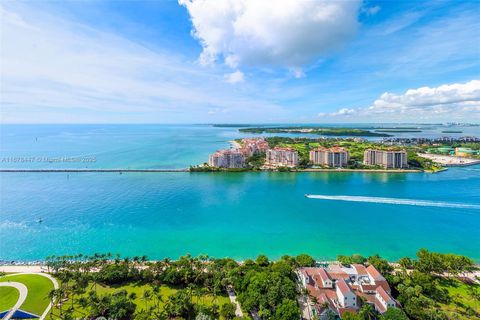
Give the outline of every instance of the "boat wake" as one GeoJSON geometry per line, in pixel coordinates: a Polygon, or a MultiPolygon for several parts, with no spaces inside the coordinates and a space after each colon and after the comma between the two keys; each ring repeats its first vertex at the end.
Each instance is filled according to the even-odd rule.
{"type": "Polygon", "coordinates": [[[476,204],[453,203],[449,202],[442,202],[423,200],[408,199],[388,198],[377,197],[355,196],[344,196],[340,195],[335,196],[325,195],[313,195],[307,194],[306,197],[311,199],[332,200],[337,201],[360,202],[378,203],[385,204],[405,205],[434,207],[453,208],[480,209],[480,205],[476,204]]]}

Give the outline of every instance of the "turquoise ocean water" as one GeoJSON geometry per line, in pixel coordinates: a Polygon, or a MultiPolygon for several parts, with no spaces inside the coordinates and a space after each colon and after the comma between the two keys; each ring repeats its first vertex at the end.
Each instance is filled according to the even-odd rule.
{"type": "MultiPolygon", "coordinates": [[[[438,174],[308,173],[99,173],[0,173],[0,260],[36,260],[54,254],[109,252],[125,255],[147,255],[151,258],[176,257],[186,253],[243,259],[264,253],[274,258],[286,254],[308,253],[318,258],[332,258],[339,254],[360,253],[366,255],[377,253],[391,259],[412,255],[421,247],[444,252],[457,252],[480,261],[480,166],[453,168],[438,174]],[[343,201],[311,199],[303,197],[308,194],[395,198],[427,201],[425,206],[380,203],[343,201]],[[459,204],[452,207],[438,207],[438,201],[459,204]]],[[[120,168],[180,168],[205,161],[208,154],[216,149],[228,147],[228,140],[242,136],[233,128],[214,128],[209,126],[111,125],[93,125],[55,126],[1,126],[1,168],[71,168],[75,167],[120,168]],[[94,157],[96,162],[49,162],[45,159],[64,157],[94,157]],[[34,158],[33,162],[12,162],[13,158],[34,158]]]]}

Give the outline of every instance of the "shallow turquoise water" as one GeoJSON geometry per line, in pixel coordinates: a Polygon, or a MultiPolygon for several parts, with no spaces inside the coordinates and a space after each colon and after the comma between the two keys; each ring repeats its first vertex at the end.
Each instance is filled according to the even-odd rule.
{"type": "MultiPolygon", "coordinates": [[[[303,194],[363,196],[439,201],[463,204],[480,204],[480,167],[455,168],[439,174],[308,173],[123,173],[0,173],[0,260],[28,260],[41,259],[52,254],[107,252],[118,252],[124,255],[147,255],[151,258],[176,257],[185,253],[232,257],[242,259],[264,253],[272,257],[307,252],[318,258],[332,258],[339,254],[360,253],[366,255],[377,253],[391,259],[413,254],[421,247],[444,252],[456,252],[480,260],[480,210],[476,209],[417,206],[308,199],[303,194]],[[44,223],[35,222],[40,216],[44,223]]],[[[103,167],[102,162],[116,168],[128,163],[130,167],[143,167],[135,161],[142,158],[150,167],[179,167],[202,161],[211,150],[228,145],[227,141],[237,136],[236,130],[195,126],[179,132],[175,142],[163,140],[176,135],[177,129],[166,127],[164,132],[151,134],[138,128],[126,135],[119,132],[116,138],[102,136],[80,142],[66,134],[59,138],[58,127],[43,135],[31,128],[46,145],[41,147],[25,133],[24,139],[13,133],[6,143],[2,141],[2,154],[34,153],[95,154],[99,160],[95,165],[103,167]],[[191,149],[184,158],[182,150],[191,149]],[[165,155],[174,149],[177,155],[165,155]]],[[[82,137],[82,128],[75,136],[82,137]]],[[[62,128],[63,132],[76,131],[62,128]]]]}

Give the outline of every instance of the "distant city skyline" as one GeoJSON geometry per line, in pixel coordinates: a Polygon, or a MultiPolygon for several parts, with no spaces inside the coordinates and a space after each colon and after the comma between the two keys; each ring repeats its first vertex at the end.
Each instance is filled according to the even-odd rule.
{"type": "Polygon", "coordinates": [[[397,123],[480,122],[480,4],[476,1],[327,1],[264,1],[235,0],[123,1],[7,1],[0,3],[1,22],[0,39],[0,123],[347,123],[378,122],[397,123]]]}

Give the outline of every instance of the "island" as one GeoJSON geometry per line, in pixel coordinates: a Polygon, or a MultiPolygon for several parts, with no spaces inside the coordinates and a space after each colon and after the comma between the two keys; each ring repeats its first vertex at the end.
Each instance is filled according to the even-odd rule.
{"type": "Polygon", "coordinates": [[[303,126],[301,127],[256,127],[240,128],[238,132],[249,133],[255,133],[259,134],[266,133],[300,133],[315,134],[325,136],[341,136],[364,137],[387,137],[392,136],[385,133],[381,133],[375,132],[368,130],[356,128],[337,128],[315,127],[311,127],[303,126]]]}
{"type": "Polygon", "coordinates": [[[325,171],[346,172],[351,171],[374,172],[437,172],[445,170],[449,166],[457,166],[471,165],[480,163],[480,138],[467,137],[456,139],[429,139],[407,140],[400,138],[391,138],[380,141],[371,141],[360,138],[329,138],[281,137],[249,138],[238,139],[232,142],[232,148],[217,151],[210,155],[208,161],[201,165],[189,167],[191,172],[207,172],[224,171],[233,172],[256,171],[325,171]]]}

